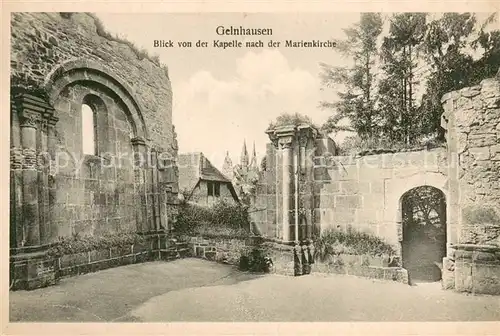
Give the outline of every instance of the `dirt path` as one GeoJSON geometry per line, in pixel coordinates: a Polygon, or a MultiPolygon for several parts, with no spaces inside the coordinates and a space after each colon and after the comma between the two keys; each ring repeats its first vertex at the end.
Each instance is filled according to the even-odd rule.
{"type": "Polygon", "coordinates": [[[89,321],[142,321],[146,322],[189,321],[209,322],[216,321],[391,321],[500,321],[500,301],[498,297],[465,295],[441,290],[439,284],[433,283],[409,286],[393,282],[384,282],[347,276],[333,276],[313,275],[295,278],[275,275],[258,276],[239,272],[228,266],[195,259],[185,259],[172,262],[155,262],[126,266],[67,279],[58,286],[27,292],[10,292],[10,321],[84,322],[89,321]]]}

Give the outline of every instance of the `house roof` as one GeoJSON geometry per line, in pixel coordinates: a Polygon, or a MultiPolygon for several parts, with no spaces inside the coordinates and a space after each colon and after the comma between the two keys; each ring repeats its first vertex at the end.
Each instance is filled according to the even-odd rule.
{"type": "Polygon", "coordinates": [[[231,181],[227,178],[200,152],[193,152],[191,153],[183,153],[178,155],[179,185],[180,190],[192,191],[194,187],[198,184],[199,180],[216,181],[229,183],[233,189],[231,181]]]}

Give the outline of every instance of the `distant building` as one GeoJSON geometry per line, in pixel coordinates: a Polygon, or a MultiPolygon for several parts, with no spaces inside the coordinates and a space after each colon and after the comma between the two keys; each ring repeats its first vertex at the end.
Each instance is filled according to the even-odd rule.
{"type": "Polygon", "coordinates": [[[233,166],[232,161],[229,155],[229,152],[226,152],[226,155],[223,166],[222,167],[222,173],[231,181],[232,181],[234,177],[233,166]]]}
{"type": "Polygon", "coordinates": [[[246,142],[244,142],[240,159],[240,163],[235,165],[233,168],[233,183],[237,191],[239,196],[243,201],[243,203],[249,203],[251,197],[255,192],[256,183],[259,177],[259,168],[257,162],[255,147],[254,143],[252,156],[250,159],[247,151],[246,142]]]}
{"type": "Polygon", "coordinates": [[[239,203],[239,199],[237,194],[230,179],[218,170],[201,152],[196,153],[191,153],[179,154],[178,158],[179,176],[179,188],[184,194],[186,201],[201,205],[208,206],[212,204],[218,200],[222,200],[239,203]]]}

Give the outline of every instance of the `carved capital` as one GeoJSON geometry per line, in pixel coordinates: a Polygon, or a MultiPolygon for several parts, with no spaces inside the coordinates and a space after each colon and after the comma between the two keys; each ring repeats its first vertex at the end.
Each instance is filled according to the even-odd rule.
{"type": "Polygon", "coordinates": [[[282,149],[286,148],[290,148],[296,135],[296,131],[295,127],[289,126],[285,127],[281,127],[276,129],[273,129],[266,131],[270,139],[276,148],[280,148],[282,149]]]}
{"type": "Polygon", "coordinates": [[[43,98],[39,96],[25,92],[20,92],[13,95],[12,99],[15,107],[15,111],[19,114],[21,127],[37,128],[39,121],[46,120],[53,116],[54,112],[54,108],[43,98]]]}
{"type": "Polygon", "coordinates": [[[131,142],[133,146],[145,146],[146,144],[146,142],[144,138],[140,137],[136,137],[131,139],[131,142]]]}
{"type": "Polygon", "coordinates": [[[36,114],[24,113],[20,118],[20,125],[21,127],[30,128],[37,128],[40,121],[40,117],[37,115],[36,114]]]}
{"type": "Polygon", "coordinates": [[[268,135],[270,139],[271,142],[276,149],[280,148],[279,147],[278,138],[274,133],[268,133],[268,135]]]}
{"type": "Polygon", "coordinates": [[[293,137],[291,136],[287,136],[283,137],[280,137],[278,141],[279,145],[281,149],[288,149],[292,147],[293,141],[293,137]]]}
{"type": "Polygon", "coordinates": [[[55,126],[59,119],[59,118],[54,116],[50,116],[47,120],[48,125],[51,126],[55,126]]]}

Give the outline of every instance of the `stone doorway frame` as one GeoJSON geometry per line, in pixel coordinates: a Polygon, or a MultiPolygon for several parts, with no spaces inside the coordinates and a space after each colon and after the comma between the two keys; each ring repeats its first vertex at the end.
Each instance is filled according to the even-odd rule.
{"type": "Polygon", "coordinates": [[[384,211],[384,220],[385,224],[394,227],[391,241],[398,249],[397,253],[402,262],[402,246],[403,234],[402,211],[402,201],[404,194],[414,188],[424,186],[434,187],[442,192],[444,196],[446,204],[446,253],[450,253],[450,247],[455,241],[455,229],[456,223],[450,220],[454,218],[452,211],[455,207],[450,202],[450,197],[448,187],[449,181],[448,177],[441,173],[433,172],[428,172],[424,173],[418,173],[408,177],[386,180],[385,185],[385,189],[386,199],[384,211]]]}
{"type": "MultiPolygon", "coordinates": [[[[445,258],[448,252],[448,248],[449,244],[448,235],[449,230],[448,220],[447,216],[449,207],[447,201],[447,197],[444,190],[430,185],[422,185],[411,188],[402,194],[399,200],[399,209],[398,213],[400,217],[399,218],[398,226],[401,226],[398,229],[398,234],[401,233],[399,244],[398,246],[401,250],[400,261],[401,259],[401,265],[404,267],[405,256],[403,251],[404,239],[405,234],[404,231],[404,225],[402,216],[403,212],[403,201],[407,194],[409,192],[417,188],[427,187],[432,188],[440,192],[440,198],[443,198],[445,207],[445,219],[444,223],[446,232],[445,237],[445,249],[444,254],[441,258],[441,265],[437,267],[439,267],[441,271],[441,277],[439,281],[441,281],[442,277],[443,263],[443,258],[445,258]]],[[[408,269],[406,269],[410,278],[411,275],[408,269]]],[[[441,246],[442,242],[439,243],[441,246]]]]}

